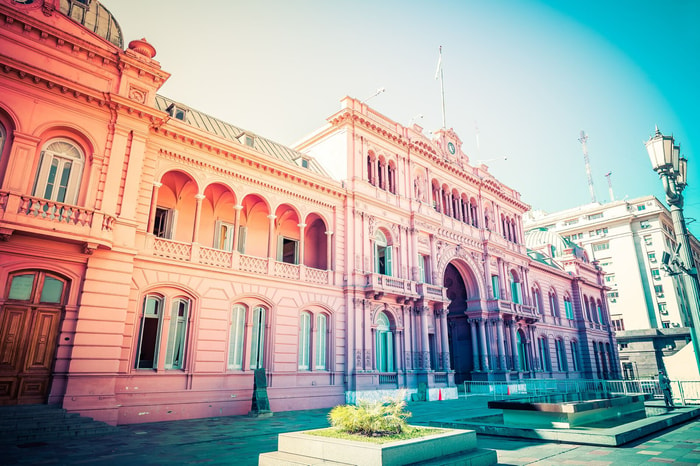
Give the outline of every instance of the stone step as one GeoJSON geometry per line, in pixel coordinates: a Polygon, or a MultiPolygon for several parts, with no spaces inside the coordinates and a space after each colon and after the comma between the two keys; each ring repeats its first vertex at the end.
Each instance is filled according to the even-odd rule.
{"type": "Polygon", "coordinates": [[[74,413],[69,413],[60,407],[47,405],[28,405],[24,406],[12,406],[0,407],[0,445],[16,444],[47,441],[62,439],[102,435],[120,431],[117,427],[74,413]]]}

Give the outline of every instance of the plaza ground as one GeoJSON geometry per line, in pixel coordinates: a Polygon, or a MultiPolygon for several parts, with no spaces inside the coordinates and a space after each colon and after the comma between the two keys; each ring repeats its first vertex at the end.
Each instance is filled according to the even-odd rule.
{"type": "MultiPolygon", "coordinates": [[[[81,464],[122,465],[234,464],[238,466],[256,465],[260,453],[276,450],[278,433],[324,427],[328,425],[326,418],[329,409],[310,410],[274,413],[273,417],[261,418],[238,416],[120,426],[118,433],[103,436],[69,440],[28,443],[4,446],[0,455],[0,465],[22,464],[75,465],[81,464]]],[[[671,463],[677,465],[700,465],[700,418],[687,423],[652,435],[618,448],[482,436],[478,437],[478,447],[497,450],[499,464],[520,465],[631,465],[651,463],[671,463]]],[[[408,407],[412,414],[411,424],[427,425],[431,420],[474,416],[486,411],[489,398],[484,396],[471,396],[457,400],[411,403],[408,407]]]]}

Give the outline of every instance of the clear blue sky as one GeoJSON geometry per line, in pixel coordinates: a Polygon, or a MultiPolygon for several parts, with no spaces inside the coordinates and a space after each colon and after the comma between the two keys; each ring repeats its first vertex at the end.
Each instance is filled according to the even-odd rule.
{"type": "Polygon", "coordinates": [[[673,133],[689,161],[689,186],[685,189],[686,216],[699,219],[688,226],[698,236],[700,232],[700,0],[627,0],[574,2],[550,0],[463,0],[447,1],[223,0],[204,2],[177,0],[103,0],[123,28],[126,42],[143,36],[155,46],[161,66],[173,75],[160,92],[199,110],[288,145],[323,125],[326,118],[339,109],[339,100],[347,94],[364,100],[382,86],[386,91],[368,102],[380,112],[405,125],[419,113],[424,116],[416,121],[429,132],[442,126],[439,83],[434,79],[439,46],[443,46],[447,125],[459,133],[471,162],[488,159],[491,172],[503,182],[521,192],[523,200],[534,208],[551,212],[591,202],[578,133],[583,129],[589,136],[588,147],[597,200],[609,201],[606,173],[610,172],[616,200],[654,194],[664,200],[658,176],[651,170],[644,144],[657,124],[663,133],[673,133]]]}

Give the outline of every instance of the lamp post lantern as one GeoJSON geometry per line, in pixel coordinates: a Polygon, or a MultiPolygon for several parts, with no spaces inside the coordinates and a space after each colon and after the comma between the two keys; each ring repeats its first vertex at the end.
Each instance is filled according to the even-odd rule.
{"type": "Polygon", "coordinates": [[[653,170],[657,172],[662,182],[670,209],[677,245],[674,256],[670,258],[666,253],[663,261],[668,271],[670,263],[681,272],[671,272],[682,275],[687,303],[686,308],[690,318],[688,324],[691,328],[691,335],[699,372],[700,370],[700,287],[698,283],[698,275],[690,247],[689,235],[683,213],[683,199],[682,192],[687,184],[687,159],[680,155],[680,146],[675,144],[672,136],[663,136],[657,127],[654,135],[645,143],[651,162],[653,170]]]}

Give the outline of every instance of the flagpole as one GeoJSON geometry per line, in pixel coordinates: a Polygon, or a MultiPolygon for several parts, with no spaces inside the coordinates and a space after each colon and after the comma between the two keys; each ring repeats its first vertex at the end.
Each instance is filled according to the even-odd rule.
{"type": "Polygon", "coordinates": [[[442,128],[446,130],[445,106],[444,78],[443,74],[442,61],[442,45],[439,48],[439,55],[438,68],[440,80],[441,90],[442,115],[442,128]]]}

